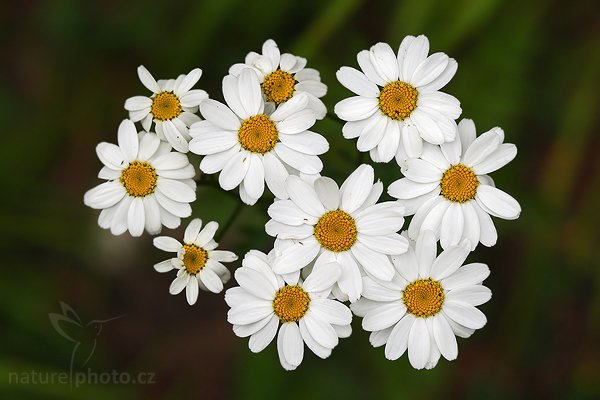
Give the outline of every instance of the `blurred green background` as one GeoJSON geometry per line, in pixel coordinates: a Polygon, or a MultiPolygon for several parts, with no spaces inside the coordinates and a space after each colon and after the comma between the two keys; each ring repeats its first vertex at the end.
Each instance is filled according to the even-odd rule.
{"type": "MultiPolygon", "coordinates": [[[[0,397],[4,399],[130,399],[233,398],[237,399],[376,398],[598,398],[600,394],[600,265],[596,251],[600,221],[599,103],[600,97],[600,9],[598,1],[515,1],[481,0],[375,2],[354,0],[285,2],[221,0],[175,2],[169,1],[4,1],[0,15],[2,46],[0,81],[0,153],[2,277],[0,281],[0,397]],[[188,306],[184,295],[170,296],[168,290],[173,274],[157,274],[151,266],[169,256],[153,248],[150,237],[114,237],[96,225],[98,212],[83,206],[83,192],[99,183],[96,175],[101,165],[93,150],[99,141],[115,142],[118,123],[127,115],[122,107],[126,97],[147,93],[136,77],[136,67],[143,63],[158,78],[170,78],[199,66],[205,72],[197,86],[222,101],[221,81],[229,66],[260,47],[265,39],[274,37],[282,50],[308,57],[310,67],[319,69],[330,90],[324,100],[329,108],[349,93],[335,80],[335,71],[342,65],[356,66],[356,52],[382,40],[396,48],[405,34],[427,34],[433,51],[443,51],[460,62],[457,75],[445,90],[461,100],[464,116],[475,120],[479,133],[499,124],[506,130],[506,141],[516,143],[520,152],[513,162],[493,175],[498,185],[518,199],[524,211],[518,221],[495,220],[500,239],[494,248],[479,247],[469,260],[489,263],[492,273],[486,282],[495,295],[483,308],[489,324],[467,340],[459,339],[459,359],[452,363],[442,360],[433,371],[413,371],[405,356],[394,363],[385,360],[382,349],[372,349],[356,318],[352,338],[342,341],[328,360],[321,360],[308,351],[299,370],[285,373],[279,365],[274,344],[257,356],[230,331],[223,296],[202,293],[196,306],[188,306]],[[72,345],[52,328],[47,314],[60,312],[60,300],[70,304],[84,322],[124,315],[105,324],[87,367],[93,372],[153,373],[155,384],[85,384],[76,389],[61,383],[9,382],[10,373],[62,373],[69,370],[72,345]]],[[[269,198],[254,207],[243,206],[220,243],[242,255],[252,247],[268,251],[272,241],[263,231],[269,198]]],[[[331,144],[323,173],[341,181],[362,160],[353,141],[343,140],[338,122],[324,119],[313,129],[325,135],[331,144]]],[[[193,215],[225,224],[236,211],[236,198],[211,187],[200,187],[193,215]]],[[[386,185],[401,175],[392,162],[375,168],[386,185]]],[[[180,236],[183,232],[164,230],[166,234],[180,236]]]]}

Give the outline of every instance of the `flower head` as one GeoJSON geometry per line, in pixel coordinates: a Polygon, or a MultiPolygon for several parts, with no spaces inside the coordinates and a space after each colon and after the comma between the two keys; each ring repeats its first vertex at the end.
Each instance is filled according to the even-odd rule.
{"type": "Polygon", "coordinates": [[[213,238],[218,227],[217,223],[213,221],[209,222],[202,229],[202,221],[198,219],[193,219],[185,230],[183,244],[171,237],[161,236],[154,239],[155,247],[168,252],[175,252],[178,256],[154,265],[155,270],[162,273],[177,269],[177,277],[172,283],[169,290],[171,294],[175,295],[186,289],[186,297],[188,302],[191,306],[196,302],[199,288],[215,293],[222,292],[223,284],[228,281],[231,275],[229,271],[222,263],[235,261],[238,257],[232,252],[228,251],[216,250],[218,245],[213,238]]]}
{"type": "Polygon", "coordinates": [[[358,138],[357,147],[359,151],[370,151],[371,158],[377,162],[389,162],[394,156],[401,161],[409,157],[420,157],[424,141],[435,145],[454,140],[456,132],[455,119],[460,116],[461,110],[459,100],[439,90],[447,84],[457,71],[457,62],[443,53],[435,53],[429,56],[429,40],[423,35],[417,37],[405,36],[396,55],[388,44],[380,43],[358,53],[357,58],[362,72],[350,67],[342,67],[336,74],[340,83],[357,95],[340,101],[335,107],[335,113],[343,120],[348,121],[343,128],[344,137],[348,139],[358,138]]]}
{"type": "Polygon", "coordinates": [[[325,264],[316,266],[311,273],[304,281],[300,280],[288,284],[272,270],[273,254],[269,256],[257,251],[250,251],[244,258],[242,265],[235,273],[235,278],[240,286],[228,289],[224,298],[231,309],[228,313],[228,321],[233,324],[234,333],[241,338],[250,336],[249,347],[252,352],[261,352],[277,336],[277,345],[281,366],[287,370],[296,369],[303,361],[304,343],[313,353],[322,358],[327,358],[338,343],[340,337],[348,337],[351,332],[350,324],[352,316],[349,308],[340,302],[328,298],[331,289],[341,273],[338,264],[325,264]]]}
{"type": "Polygon", "coordinates": [[[202,72],[198,67],[186,75],[180,75],[177,79],[163,80],[156,81],[147,69],[143,66],[138,66],[138,75],[143,85],[152,92],[152,96],[135,96],[126,100],[125,109],[129,111],[130,119],[134,122],[141,121],[142,125],[146,131],[150,131],[153,120],[156,126],[156,132],[160,139],[168,141],[175,150],[184,153],[188,151],[188,142],[191,138],[189,134],[189,126],[201,119],[196,115],[200,103],[209,97],[204,90],[192,89],[201,77],[202,72]]]}
{"type": "Polygon", "coordinates": [[[325,153],[329,147],[327,140],[323,136],[307,130],[315,123],[315,113],[306,107],[309,98],[303,94],[298,95],[274,109],[265,104],[257,76],[251,69],[247,68],[237,77],[230,75],[223,78],[223,92],[227,105],[211,100],[204,101],[199,108],[206,121],[196,122],[189,131],[193,137],[190,143],[190,151],[205,156],[199,165],[202,171],[209,174],[221,171],[218,184],[225,190],[231,190],[239,186],[240,196],[246,204],[253,204],[263,195],[265,183],[274,195],[280,198],[286,198],[287,194],[284,183],[290,173],[301,173],[314,174],[320,172],[323,165],[318,155],[325,153]]]}
{"type": "Polygon", "coordinates": [[[140,236],[144,230],[151,234],[160,233],[162,225],[175,229],[180,223],[180,219],[191,215],[191,204],[196,198],[195,191],[196,185],[193,179],[195,171],[185,154],[172,152],[169,144],[161,141],[154,133],[144,132],[137,132],[132,121],[124,120],[120,125],[118,131],[118,145],[102,142],[96,148],[97,154],[104,166],[100,171],[98,177],[107,181],[86,192],[84,196],[84,203],[91,208],[102,209],[98,222],[102,228],[111,230],[114,235],[119,235],[128,230],[132,236],[140,236]]]}
{"type": "Polygon", "coordinates": [[[456,336],[469,337],[475,330],[484,327],[487,317],[475,307],[488,301],[491,297],[491,291],[481,283],[490,274],[487,265],[477,263],[462,265],[470,251],[468,242],[448,249],[437,256],[437,242],[432,231],[424,231],[406,253],[392,258],[397,271],[393,279],[389,283],[364,276],[363,298],[350,306],[354,313],[363,318],[362,325],[364,329],[371,332],[370,341],[375,348],[385,344],[385,357],[390,360],[396,360],[408,350],[408,357],[411,364],[415,369],[434,368],[441,355],[448,360],[455,360],[458,354],[456,336]]]}
{"type": "Polygon", "coordinates": [[[407,250],[408,241],[397,233],[403,225],[403,207],[396,201],[377,203],[383,189],[381,182],[374,183],[374,171],[371,166],[362,165],[347,178],[340,188],[331,178],[317,177],[313,184],[291,175],[286,182],[289,200],[277,200],[269,208],[268,212],[272,219],[266,225],[267,233],[287,242],[285,246],[278,246],[281,254],[273,263],[275,273],[284,274],[285,279],[296,279],[301,270],[314,261],[316,266],[321,264],[338,263],[342,271],[333,292],[338,299],[355,301],[359,298],[362,288],[361,277],[364,273],[383,280],[391,280],[395,271],[388,256],[401,254],[407,250]]]}
{"type": "Polygon", "coordinates": [[[497,239],[497,232],[489,215],[509,220],[518,218],[521,211],[520,205],[513,197],[501,190],[496,188],[493,181],[487,174],[497,170],[511,161],[518,154],[515,144],[504,143],[504,131],[499,128],[494,128],[476,138],[475,126],[472,120],[463,119],[458,126],[459,132],[455,141],[437,146],[425,145],[420,159],[407,159],[402,165],[402,172],[405,177],[391,184],[387,192],[398,200],[406,207],[407,215],[415,214],[410,223],[408,231],[411,238],[416,238],[422,230],[432,230],[439,239],[443,248],[458,245],[464,238],[469,239],[473,250],[479,242],[487,246],[493,246],[497,239]]]}
{"type": "Polygon", "coordinates": [[[282,104],[303,92],[308,99],[307,106],[315,112],[317,119],[322,119],[326,113],[326,107],[319,98],[325,96],[328,87],[321,82],[319,72],[314,69],[305,67],[307,63],[307,59],[287,53],[282,54],[274,40],[269,39],[263,43],[262,54],[251,52],[247,55],[244,63],[234,64],[229,71],[230,75],[239,76],[244,69],[250,68],[257,73],[265,101],[275,106],[282,104]]]}

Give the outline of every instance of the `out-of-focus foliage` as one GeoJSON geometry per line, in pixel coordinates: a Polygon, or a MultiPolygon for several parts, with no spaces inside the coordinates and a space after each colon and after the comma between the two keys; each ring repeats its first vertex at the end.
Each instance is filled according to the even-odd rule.
{"type": "MultiPolygon", "coordinates": [[[[600,266],[598,261],[600,177],[599,165],[600,37],[598,2],[468,0],[379,2],[355,0],[284,2],[223,0],[174,2],[64,1],[7,2],[1,6],[0,153],[2,277],[0,281],[0,397],[7,399],[130,398],[343,398],[591,398],[600,396],[600,266]],[[309,66],[319,69],[330,91],[324,99],[329,108],[349,93],[335,80],[335,71],[342,65],[356,66],[355,53],[379,41],[387,41],[395,48],[406,34],[428,34],[432,51],[444,51],[459,61],[458,73],[446,90],[461,100],[464,117],[474,118],[479,132],[500,124],[506,131],[506,141],[516,143],[520,152],[513,163],[493,175],[496,183],[520,201],[524,212],[518,221],[497,221],[499,243],[491,249],[480,247],[468,260],[488,263],[493,273],[486,282],[495,295],[483,308],[489,324],[468,340],[459,339],[459,359],[451,363],[442,360],[434,371],[413,371],[405,357],[393,363],[385,360],[382,349],[372,349],[356,318],[352,338],[342,341],[325,362],[307,351],[303,365],[294,373],[281,370],[274,347],[253,355],[230,330],[223,296],[202,293],[196,306],[189,307],[184,296],[170,296],[167,289],[173,276],[157,274],[151,265],[168,257],[151,246],[151,238],[114,237],[96,226],[98,212],[83,207],[83,192],[100,182],[94,177],[101,166],[93,151],[98,141],[115,142],[117,126],[126,115],[122,105],[128,96],[147,93],[136,77],[136,66],[144,63],[157,77],[168,78],[200,66],[205,71],[198,86],[222,101],[221,81],[229,66],[260,46],[266,38],[274,38],[283,50],[309,57],[309,66]],[[68,371],[73,345],[53,330],[47,314],[60,311],[60,300],[70,304],[84,321],[125,315],[103,327],[94,353],[84,371],[154,372],[156,384],[103,385],[19,384],[9,382],[9,374],[33,371],[52,373],[68,371]]],[[[254,207],[236,209],[237,199],[210,186],[201,186],[193,215],[224,224],[239,211],[220,243],[242,255],[251,248],[268,250],[272,240],[263,232],[269,197],[254,207]]],[[[331,142],[323,173],[340,180],[367,158],[356,152],[354,141],[343,140],[338,121],[326,118],[314,127],[331,142]]],[[[392,162],[375,168],[386,185],[401,175],[392,162]]]]}

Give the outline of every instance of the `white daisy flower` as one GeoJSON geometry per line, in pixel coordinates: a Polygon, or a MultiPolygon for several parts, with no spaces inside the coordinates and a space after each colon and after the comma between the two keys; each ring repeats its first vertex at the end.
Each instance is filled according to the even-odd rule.
{"type": "Polygon", "coordinates": [[[318,155],[325,153],[329,147],[327,140],[321,135],[307,130],[315,123],[315,113],[306,107],[308,97],[303,94],[295,96],[272,112],[268,111],[262,96],[257,76],[253,71],[247,68],[237,77],[230,75],[223,78],[223,92],[227,105],[211,100],[204,101],[200,106],[201,113],[206,120],[193,124],[190,131],[193,138],[190,143],[190,152],[206,156],[201,161],[200,168],[204,173],[211,174],[220,171],[219,184],[224,190],[231,190],[239,185],[241,199],[247,204],[253,204],[263,195],[265,182],[273,194],[279,198],[287,198],[284,182],[290,173],[316,174],[322,170],[323,165],[318,155]]]}
{"type": "Polygon", "coordinates": [[[410,238],[416,238],[423,230],[433,230],[444,248],[456,245],[466,238],[471,242],[471,249],[475,248],[479,242],[488,247],[496,243],[497,233],[490,215],[509,220],[518,218],[521,211],[519,203],[508,194],[494,186],[494,182],[487,174],[504,166],[516,156],[518,150],[514,144],[504,143],[504,131],[499,128],[494,128],[476,138],[475,126],[472,120],[464,119],[459,123],[459,134],[454,142],[445,143],[440,146],[425,145],[421,159],[410,159],[403,163],[401,170],[405,177],[391,184],[387,192],[392,196],[398,198],[405,207],[407,215],[415,214],[410,223],[408,231],[410,238]]]}
{"type": "Polygon", "coordinates": [[[147,69],[143,66],[139,66],[137,72],[143,85],[152,92],[152,96],[135,96],[127,99],[125,103],[125,109],[129,111],[130,119],[134,122],[141,121],[143,128],[148,132],[151,128],[153,120],[156,125],[155,129],[159,138],[169,142],[176,151],[186,153],[188,149],[188,143],[191,138],[189,134],[189,126],[200,119],[196,114],[200,103],[209,97],[204,90],[192,89],[202,75],[202,69],[196,68],[186,75],[180,75],[177,79],[163,80],[156,81],[147,69]]]}
{"type": "Polygon", "coordinates": [[[327,111],[325,106],[319,98],[324,96],[327,91],[327,86],[321,82],[320,75],[317,70],[305,67],[307,63],[307,59],[287,53],[282,54],[274,40],[269,39],[263,43],[262,54],[251,52],[246,56],[245,63],[234,64],[229,71],[230,75],[239,76],[244,69],[250,67],[257,73],[265,101],[275,106],[282,104],[301,93],[306,93],[308,100],[308,105],[315,113],[317,119],[323,119],[327,111]]]}
{"type": "Polygon", "coordinates": [[[443,53],[435,53],[429,56],[429,40],[423,35],[417,37],[407,36],[402,42],[396,55],[387,43],[379,43],[358,53],[357,58],[362,72],[350,67],[342,67],[336,75],[340,83],[357,95],[343,100],[336,104],[335,111],[339,118],[348,122],[343,126],[343,136],[348,139],[358,138],[357,149],[363,152],[369,151],[374,162],[388,162],[395,156],[400,160],[410,157],[420,157],[424,141],[437,145],[454,140],[456,129],[455,119],[459,117],[461,112],[460,103],[455,97],[439,91],[443,87],[451,80],[457,69],[457,62],[443,53]]]}
{"type": "Polygon", "coordinates": [[[315,267],[310,275],[303,281],[286,284],[282,278],[273,272],[270,259],[263,253],[251,250],[245,257],[240,268],[235,271],[235,278],[240,286],[226,290],[225,299],[231,309],[228,313],[228,320],[233,326],[234,333],[241,338],[250,336],[249,347],[252,352],[260,352],[273,340],[278,330],[277,345],[281,366],[287,370],[294,370],[302,363],[305,343],[313,353],[322,358],[327,358],[338,343],[340,337],[348,337],[352,331],[350,325],[352,317],[350,309],[340,302],[327,298],[341,272],[338,264],[325,264],[315,267]]]}
{"type": "Polygon", "coordinates": [[[134,123],[125,119],[120,125],[118,131],[118,145],[102,142],[96,148],[97,154],[104,166],[100,171],[98,177],[107,181],[86,192],[84,196],[84,204],[95,209],[102,209],[98,221],[101,228],[110,229],[112,234],[119,235],[128,230],[132,236],[140,236],[145,229],[150,234],[159,234],[162,225],[172,229],[180,226],[180,219],[191,215],[191,204],[196,198],[194,177],[195,171],[185,154],[172,152],[169,144],[161,141],[155,134],[146,132],[137,133],[134,123]]]}
{"type": "Polygon", "coordinates": [[[229,271],[222,263],[235,261],[239,258],[232,252],[228,251],[216,250],[218,245],[213,239],[218,226],[217,222],[211,221],[202,229],[202,221],[198,219],[193,219],[185,230],[183,244],[171,237],[164,236],[156,237],[153,242],[155,247],[168,252],[173,252],[177,254],[177,258],[172,258],[154,265],[155,270],[162,273],[177,269],[177,276],[168,290],[173,295],[179,294],[185,287],[187,301],[191,306],[197,301],[199,287],[203,290],[218,293],[223,290],[223,284],[229,280],[231,275],[229,271]]]}
{"type": "Polygon", "coordinates": [[[272,219],[265,226],[266,232],[280,240],[293,240],[293,244],[282,250],[280,256],[274,261],[273,270],[279,274],[284,274],[285,279],[296,279],[301,269],[305,267],[315,259],[315,266],[335,262],[340,264],[342,272],[334,290],[337,299],[354,301],[359,298],[362,290],[362,278],[363,272],[378,279],[391,280],[394,274],[394,268],[388,256],[404,253],[408,246],[408,240],[397,233],[402,228],[404,208],[397,200],[376,204],[383,190],[381,182],[374,183],[374,169],[368,165],[362,165],[353,172],[339,188],[335,181],[326,177],[317,178],[312,185],[295,176],[290,176],[286,182],[289,200],[277,200],[269,207],[268,212],[272,219]]]}
{"type": "Polygon", "coordinates": [[[408,348],[409,363],[416,369],[433,368],[441,356],[449,360],[457,359],[458,352],[456,336],[465,338],[484,326],[487,320],[484,314],[475,307],[488,301],[491,297],[491,291],[481,283],[489,274],[489,269],[485,264],[477,263],[462,265],[469,253],[468,243],[445,250],[437,258],[437,244],[434,233],[426,230],[405,254],[393,258],[397,273],[391,282],[378,281],[364,276],[363,298],[350,306],[356,315],[364,317],[361,325],[367,331],[371,331],[370,342],[375,348],[385,344],[385,357],[390,360],[395,360],[402,356],[408,348]]]}

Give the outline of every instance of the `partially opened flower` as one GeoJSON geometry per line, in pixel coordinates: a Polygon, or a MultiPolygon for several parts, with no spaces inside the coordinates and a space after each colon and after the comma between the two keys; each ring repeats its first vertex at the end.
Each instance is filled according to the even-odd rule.
{"type": "Polygon", "coordinates": [[[408,246],[408,240],[397,233],[402,228],[404,208],[396,201],[377,203],[383,189],[381,182],[374,183],[374,169],[368,165],[362,165],[353,172],[339,188],[335,181],[326,177],[319,177],[311,184],[295,176],[290,176],[286,183],[289,200],[277,200],[269,208],[268,212],[272,219],[266,225],[266,232],[280,240],[289,240],[294,241],[281,251],[281,255],[275,261],[273,266],[275,273],[284,274],[285,279],[296,279],[301,270],[315,260],[315,266],[334,262],[340,265],[341,273],[334,289],[336,297],[343,300],[357,301],[362,291],[362,277],[364,273],[383,280],[391,280],[395,271],[388,256],[404,253],[408,246]]]}
{"type": "Polygon", "coordinates": [[[172,283],[169,289],[170,293],[174,295],[178,294],[185,289],[188,303],[192,305],[196,302],[199,288],[203,290],[218,293],[222,291],[224,283],[228,281],[231,275],[229,271],[222,263],[235,261],[238,257],[232,252],[228,251],[216,250],[218,245],[213,238],[218,227],[217,223],[213,221],[209,222],[202,229],[202,221],[198,219],[193,219],[185,230],[183,244],[171,237],[161,236],[154,239],[155,247],[168,252],[177,253],[176,257],[154,265],[155,270],[162,273],[170,271],[174,269],[178,270],[176,279],[172,283]]]}
{"type": "Polygon", "coordinates": [[[89,207],[102,210],[99,217],[98,222],[101,228],[110,229],[112,234],[119,235],[128,230],[132,236],[140,236],[144,230],[151,234],[160,233],[162,225],[172,229],[180,225],[180,219],[191,215],[190,203],[196,200],[194,175],[195,171],[185,154],[172,152],[169,144],[161,141],[155,134],[146,132],[137,133],[134,123],[125,119],[120,125],[118,131],[118,145],[102,142],[96,148],[97,155],[104,165],[97,177],[108,180],[86,192],[84,196],[84,203],[89,207]]]}
{"type": "Polygon", "coordinates": [[[189,131],[193,137],[190,143],[190,151],[204,156],[199,167],[204,173],[211,174],[221,171],[218,184],[225,190],[231,190],[239,186],[240,197],[246,204],[253,204],[263,195],[265,182],[273,194],[279,198],[286,198],[287,194],[284,183],[290,173],[300,173],[313,174],[321,172],[323,165],[318,155],[325,153],[330,146],[324,137],[308,130],[315,122],[315,113],[306,107],[308,99],[306,95],[301,94],[280,105],[273,113],[266,110],[257,76],[251,69],[247,68],[237,77],[230,75],[223,78],[223,92],[227,105],[211,100],[203,101],[199,109],[206,120],[195,123],[189,131]]]}
{"type": "Polygon", "coordinates": [[[437,242],[432,231],[424,231],[413,246],[404,254],[393,258],[397,273],[392,281],[386,282],[364,277],[363,298],[350,306],[355,314],[363,317],[362,325],[365,330],[371,332],[370,341],[375,348],[385,344],[385,357],[390,360],[396,360],[408,350],[408,357],[411,364],[415,369],[434,368],[441,355],[448,360],[456,360],[458,353],[456,336],[465,338],[484,326],[487,320],[484,314],[475,307],[488,301],[491,297],[491,291],[481,283],[490,274],[487,265],[477,263],[462,265],[470,251],[468,243],[447,249],[437,256],[437,242]]]}
{"type": "Polygon", "coordinates": [[[200,80],[202,72],[198,67],[186,75],[180,75],[177,79],[163,80],[156,81],[145,67],[141,66],[138,69],[138,75],[143,85],[152,92],[152,96],[135,96],[127,99],[125,103],[125,109],[129,111],[130,119],[134,122],[140,121],[145,130],[150,131],[153,120],[156,125],[156,132],[160,139],[168,141],[175,150],[184,153],[188,151],[188,143],[191,138],[189,134],[189,125],[200,120],[197,114],[199,103],[208,98],[207,93],[203,90],[191,88],[200,80]]]}
{"type": "Polygon", "coordinates": [[[305,343],[313,353],[322,358],[327,358],[338,343],[340,337],[349,337],[352,316],[349,308],[340,302],[327,298],[341,272],[338,264],[325,264],[315,267],[309,276],[304,280],[286,284],[282,278],[273,272],[270,259],[264,254],[257,251],[251,251],[245,257],[240,268],[235,271],[235,278],[240,286],[226,290],[225,300],[231,309],[228,313],[228,320],[233,326],[234,333],[240,337],[249,337],[249,347],[252,352],[261,352],[277,336],[277,347],[281,366],[287,370],[294,370],[302,363],[305,343]]]}
{"type": "Polygon", "coordinates": [[[308,105],[315,113],[317,119],[322,119],[327,111],[325,106],[319,98],[324,96],[327,91],[327,86],[321,82],[320,75],[317,70],[305,67],[307,63],[307,59],[287,53],[282,54],[274,40],[269,39],[263,43],[262,54],[251,52],[246,56],[245,63],[234,64],[228,72],[237,77],[244,69],[250,67],[257,73],[265,101],[275,106],[285,103],[298,94],[303,93],[307,95],[308,105]]]}
{"type": "Polygon", "coordinates": [[[389,162],[394,156],[401,161],[408,157],[420,157],[424,142],[439,144],[454,140],[456,129],[455,119],[459,117],[461,112],[460,103],[455,97],[439,91],[443,87],[451,80],[457,69],[457,62],[443,53],[435,53],[429,56],[429,40],[423,35],[417,37],[409,36],[405,37],[396,54],[388,44],[380,43],[358,53],[357,59],[362,72],[350,67],[342,67],[336,74],[339,82],[357,95],[340,101],[335,107],[335,113],[343,120],[348,121],[343,128],[344,137],[348,139],[358,138],[357,149],[363,152],[370,151],[371,158],[377,162],[389,162]]]}
{"type": "Polygon", "coordinates": [[[496,188],[492,180],[487,174],[497,170],[513,160],[518,151],[514,144],[504,143],[504,131],[499,128],[494,128],[476,138],[475,126],[472,120],[464,119],[459,123],[459,134],[454,142],[445,143],[440,146],[426,145],[420,159],[408,159],[402,166],[402,172],[405,177],[391,184],[387,192],[398,199],[406,207],[407,215],[415,214],[410,223],[408,231],[410,237],[415,238],[424,230],[433,230],[444,248],[456,245],[465,238],[469,239],[473,250],[479,242],[486,246],[493,246],[497,239],[497,233],[490,215],[509,220],[518,218],[521,211],[520,205],[513,197],[501,190],[496,188]]]}

